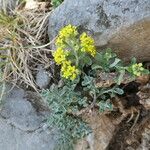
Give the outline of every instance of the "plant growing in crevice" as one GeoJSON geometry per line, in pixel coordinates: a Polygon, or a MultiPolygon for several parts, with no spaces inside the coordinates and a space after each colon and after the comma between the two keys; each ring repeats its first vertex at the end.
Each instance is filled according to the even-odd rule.
{"type": "MultiPolygon", "coordinates": [[[[77,30],[77,27],[69,25],[61,29],[56,40],[56,45],[57,49],[53,52],[54,60],[61,68],[59,73],[64,81],[64,86],[59,89],[56,85],[55,88],[51,87],[51,89],[43,92],[43,96],[49,103],[49,105],[52,110],[52,114],[49,119],[50,125],[56,127],[61,130],[62,135],[67,135],[62,137],[65,142],[65,137],[70,137],[69,140],[71,144],[75,142],[71,142],[83,137],[91,131],[86,123],[82,119],[82,113],[83,113],[96,107],[98,107],[101,112],[107,110],[105,109],[112,110],[113,108],[110,99],[116,95],[121,95],[125,92],[119,86],[124,80],[126,74],[129,80],[134,79],[138,76],[149,73],[149,71],[143,68],[141,63],[137,64],[134,58],[131,63],[127,67],[123,63],[111,49],[107,49],[102,52],[97,52],[94,43],[94,39],[85,33],[85,32],[80,35],[77,30]],[[104,74],[105,79],[103,82],[100,78],[100,82],[97,79],[99,75],[104,74]],[[112,82],[106,82],[109,80],[109,76],[113,75],[112,82]],[[75,133],[76,129],[79,129],[79,132],[75,133]],[[104,82],[108,84],[98,84],[104,82]],[[84,128],[80,129],[80,124],[84,128]],[[80,132],[82,134],[76,134],[80,132]]],[[[67,138],[66,141],[69,139],[67,138]]]]}
{"type": "Polygon", "coordinates": [[[82,92],[75,92],[75,86],[72,85],[68,86],[64,86],[63,88],[59,88],[55,85],[53,85],[49,90],[45,90],[42,94],[44,98],[48,101],[50,108],[52,112],[49,118],[48,119],[49,124],[53,127],[57,127],[59,130],[59,131],[61,134],[59,138],[58,147],[55,149],[59,150],[58,149],[72,150],[76,140],[85,136],[89,133],[91,132],[91,131],[88,125],[83,121],[81,117],[77,117],[76,114],[79,111],[83,108],[85,108],[88,106],[87,101],[87,97],[85,97],[80,93],[82,92]]]}

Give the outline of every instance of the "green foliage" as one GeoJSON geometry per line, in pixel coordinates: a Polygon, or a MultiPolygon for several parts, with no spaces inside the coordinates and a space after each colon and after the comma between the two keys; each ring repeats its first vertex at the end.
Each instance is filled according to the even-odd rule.
{"type": "Polygon", "coordinates": [[[111,111],[112,109],[112,104],[106,100],[108,100],[108,99],[113,97],[117,94],[122,95],[124,93],[122,89],[121,90],[118,86],[114,85],[116,86],[110,88],[109,86],[109,88],[101,87],[97,87],[95,83],[95,78],[90,76],[85,75],[82,82],[83,90],[87,92],[88,92],[89,96],[93,97],[92,98],[92,105],[93,105],[97,104],[100,108],[100,110],[104,110],[104,112],[106,108],[110,108],[111,111]]]}
{"type": "Polygon", "coordinates": [[[100,70],[102,72],[108,72],[108,73],[112,72],[112,71],[117,73],[118,75],[115,79],[117,84],[120,85],[123,80],[124,76],[127,74],[132,78],[130,79],[135,79],[137,77],[145,74],[149,74],[149,71],[146,69],[144,69],[142,63],[136,63],[136,59],[134,58],[132,59],[130,64],[127,66],[124,65],[121,59],[119,59],[115,53],[114,54],[110,48],[102,52],[96,54],[98,55],[95,56],[95,60],[93,60],[92,70],[100,70]]]}
{"type": "Polygon", "coordinates": [[[149,74],[149,70],[143,68],[143,67],[142,63],[138,63],[137,65],[136,60],[136,58],[133,58],[130,65],[129,66],[125,68],[132,76],[137,77],[135,76],[140,76],[144,74],[149,74]]]}
{"type": "Polygon", "coordinates": [[[49,89],[51,90],[46,91],[42,94],[46,95],[44,96],[47,100],[51,108],[54,113],[58,113],[67,114],[67,113],[71,114],[75,113],[81,109],[79,108],[87,107],[87,98],[82,96],[81,93],[82,92],[75,92],[74,86],[65,86],[62,88],[58,88],[57,86],[53,86],[49,89]]]}
{"type": "Polygon", "coordinates": [[[106,110],[110,110],[108,111],[113,110],[113,108],[112,104],[108,101],[101,101],[98,103],[99,109],[100,112],[104,112],[106,110]]]}
{"type": "Polygon", "coordinates": [[[79,139],[83,137],[89,133],[91,131],[87,124],[82,120],[82,118],[76,116],[76,113],[80,111],[81,109],[86,107],[88,106],[86,97],[82,96],[80,92],[75,92],[74,86],[68,86],[68,85],[61,88],[56,87],[58,86],[53,86],[48,90],[43,91],[42,96],[47,100],[52,111],[52,113],[49,118],[48,121],[50,125],[50,126],[58,128],[61,134],[59,140],[57,150],[60,149],[65,150],[69,150],[73,149],[73,146],[77,139],[79,139]]]}
{"type": "Polygon", "coordinates": [[[131,78],[135,79],[138,76],[149,73],[149,71],[143,68],[141,63],[137,64],[135,59],[132,60],[131,64],[127,65],[129,66],[124,66],[123,62],[119,59],[115,53],[113,53],[111,49],[106,49],[105,51],[98,53],[98,51],[94,59],[91,59],[92,63],[91,69],[90,71],[86,73],[82,73],[80,76],[81,79],[82,77],[82,86],[84,91],[88,92],[88,94],[92,97],[92,101],[93,105],[97,104],[99,107],[100,111],[104,111],[107,109],[112,110],[112,105],[110,101],[107,100],[111,99],[111,98],[116,96],[116,94],[121,95],[125,92],[123,90],[119,88],[119,86],[123,81],[125,75],[128,74],[130,77],[131,78]],[[109,73],[113,72],[111,71],[116,72],[116,75],[114,79],[114,86],[108,87],[107,88],[102,86],[103,87],[98,87],[96,84],[96,80],[97,76],[96,75],[101,72],[109,73]]]}
{"type": "MultiPolygon", "coordinates": [[[[42,95],[47,100],[52,111],[52,114],[49,119],[49,124],[54,127],[56,127],[61,131],[62,135],[61,142],[61,147],[65,142],[69,147],[63,149],[66,150],[73,149],[73,143],[78,139],[83,137],[88,134],[90,130],[87,124],[82,120],[82,116],[76,115],[81,113],[77,113],[85,109],[91,109],[98,105],[100,113],[106,110],[113,111],[113,106],[111,103],[111,99],[117,95],[122,95],[124,92],[119,86],[123,81],[126,74],[134,79],[139,76],[149,73],[149,71],[143,68],[141,63],[137,64],[134,58],[129,65],[125,66],[124,64],[111,49],[107,49],[101,52],[96,52],[96,49],[94,45],[94,40],[89,36],[85,33],[79,34],[75,26],[69,25],[60,30],[58,37],[56,41],[57,50],[53,54],[56,64],[61,66],[61,70],[60,75],[64,81],[64,85],[61,89],[56,86],[51,86],[50,90],[44,91],[42,95]],[[97,78],[99,74],[103,73],[108,74],[112,74],[110,73],[115,72],[114,82],[108,86],[97,86],[97,78]]],[[[98,82],[102,82],[101,80],[98,82]]]]}
{"type": "Polygon", "coordinates": [[[121,60],[118,58],[117,59],[117,55],[115,53],[114,54],[110,48],[108,49],[107,49],[104,51],[96,54],[98,55],[95,56],[95,60],[93,60],[94,62],[92,66],[92,69],[95,70],[99,69],[104,72],[109,72],[121,66],[122,64],[121,60]]]}
{"type": "Polygon", "coordinates": [[[51,3],[54,8],[58,7],[63,1],[64,0],[51,0],[51,3]]]}

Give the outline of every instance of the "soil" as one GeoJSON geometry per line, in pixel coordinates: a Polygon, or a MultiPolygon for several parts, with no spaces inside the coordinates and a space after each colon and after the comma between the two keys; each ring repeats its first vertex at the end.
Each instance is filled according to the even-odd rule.
{"type": "Polygon", "coordinates": [[[132,147],[132,149],[136,149],[140,146],[142,137],[142,133],[143,133],[145,128],[148,128],[148,126],[150,123],[150,115],[147,115],[147,116],[143,118],[141,116],[141,118],[137,123],[133,130],[131,130],[131,129],[133,122],[127,123],[125,119],[124,121],[120,123],[119,127],[117,129],[116,133],[113,138],[108,147],[108,150],[127,150],[130,146],[130,150],[132,147]]]}
{"type": "MultiPolygon", "coordinates": [[[[147,99],[150,98],[150,90],[146,90],[142,83],[136,82],[132,82],[128,84],[127,83],[125,90],[124,102],[123,104],[123,101],[119,107],[120,112],[125,115],[124,119],[122,120],[116,129],[115,133],[113,137],[108,146],[107,150],[124,150],[131,149],[135,150],[138,149],[138,148],[142,142],[142,138],[143,134],[145,131],[145,129],[148,129],[150,132],[149,124],[150,126],[150,110],[146,108],[149,106],[144,106],[141,101],[143,97],[140,97],[143,88],[147,99]],[[139,93],[141,93],[140,94],[136,94],[139,93]],[[138,115],[139,112],[139,117],[138,115]],[[132,117],[129,116],[131,115],[132,117]],[[130,122],[129,120],[130,117],[130,122]]],[[[146,83],[143,76],[144,79],[143,80],[140,79],[140,81],[143,81],[144,80],[144,85],[145,83],[147,88],[150,84],[148,79],[146,83]]]]}

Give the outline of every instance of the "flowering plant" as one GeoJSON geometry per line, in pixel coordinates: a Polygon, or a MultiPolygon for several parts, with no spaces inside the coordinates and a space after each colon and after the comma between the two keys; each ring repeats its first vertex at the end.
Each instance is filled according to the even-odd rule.
{"type": "MultiPolygon", "coordinates": [[[[124,66],[123,62],[118,58],[116,54],[112,52],[109,48],[101,52],[97,52],[94,43],[94,39],[88,35],[84,31],[81,35],[77,30],[77,27],[71,25],[67,25],[59,31],[58,36],[56,40],[56,44],[57,50],[53,54],[56,64],[61,66],[61,76],[66,79],[71,81],[75,86],[80,85],[83,91],[87,92],[90,97],[92,97],[92,102],[90,102],[92,107],[96,104],[99,104],[99,108],[101,108],[101,101],[106,101],[110,98],[114,97],[116,94],[120,94],[120,95],[124,93],[122,89],[120,89],[119,85],[126,80],[129,82],[135,80],[135,78],[143,75],[144,74],[149,74],[148,70],[144,69],[142,63],[136,63],[136,59],[134,57],[131,62],[128,66],[124,66]],[[105,74],[104,80],[100,77],[100,81],[97,80],[98,76],[102,76],[105,74]],[[115,72],[115,76],[111,77],[112,72],[115,72]],[[127,80],[125,76],[129,76],[127,80]],[[112,80],[113,77],[113,82],[112,80]]],[[[112,109],[112,105],[108,105],[112,109]]],[[[101,110],[105,110],[103,107],[101,110]]],[[[105,106],[107,105],[102,105],[105,106]]]]}
{"type": "MultiPolygon", "coordinates": [[[[118,58],[116,54],[111,51],[111,49],[107,49],[106,51],[100,53],[96,51],[96,49],[94,45],[94,39],[88,35],[84,32],[81,34],[79,34],[76,27],[69,24],[60,30],[58,36],[56,40],[56,45],[57,49],[56,50],[53,54],[56,64],[61,66],[61,75],[62,77],[73,81],[74,80],[79,76],[84,74],[84,67],[87,66],[85,67],[91,66],[92,71],[93,70],[100,70],[106,72],[111,72],[111,70],[115,70],[121,74],[120,76],[123,76],[126,72],[134,77],[135,77],[139,76],[143,74],[148,73],[148,71],[142,67],[142,63],[137,64],[135,59],[133,59],[133,62],[128,66],[123,66],[123,65],[122,61],[118,58]]],[[[120,84],[121,82],[122,81],[117,82],[120,84]]]]}
{"type": "MultiPolygon", "coordinates": [[[[146,68],[145,70],[142,63],[134,63],[133,61],[133,63],[126,68],[126,69],[132,76],[137,77],[142,76],[144,74],[149,74],[149,72],[146,68]]],[[[137,60],[132,60],[135,61],[137,60]]]]}
{"type": "MultiPolygon", "coordinates": [[[[131,64],[127,65],[129,66],[124,66],[123,62],[118,58],[116,54],[112,52],[112,50],[108,48],[104,51],[100,52],[97,52],[95,47],[94,44],[94,39],[88,35],[84,32],[82,34],[78,34],[77,27],[70,25],[66,26],[60,30],[58,36],[56,40],[56,45],[57,49],[56,50],[53,54],[56,64],[61,66],[61,77],[71,81],[73,85],[75,83],[76,83],[75,87],[80,81],[81,88],[88,93],[91,98],[92,96],[92,101],[93,101],[91,105],[93,106],[97,103],[101,105],[101,100],[106,101],[111,97],[115,96],[115,94],[123,94],[123,90],[119,88],[119,85],[124,81],[125,75],[129,75],[128,80],[130,81],[135,79],[136,77],[149,73],[149,71],[143,68],[142,63],[136,63],[136,59],[134,57],[132,60],[131,64]],[[117,73],[115,74],[113,82],[111,81],[108,87],[106,88],[101,82],[102,82],[100,78],[100,84],[98,83],[97,82],[97,78],[100,73],[100,75],[104,73],[106,77],[111,75],[112,71],[113,72],[117,73]],[[114,84],[114,86],[110,88],[111,84],[114,84]],[[110,96],[105,96],[106,94],[106,93],[110,96]],[[99,85],[103,85],[104,86],[97,86],[99,85]]],[[[106,78],[106,84],[108,79],[106,78]]]]}
{"type": "MultiPolygon", "coordinates": [[[[85,136],[91,132],[91,130],[84,120],[82,120],[82,113],[90,109],[94,108],[98,108],[101,112],[106,110],[113,111],[113,106],[111,102],[112,97],[118,95],[122,95],[124,92],[120,85],[126,79],[125,75],[128,75],[128,83],[136,77],[149,73],[149,71],[143,68],[141,63],[137,64],[135,59],[132,60],[131,64],[124,66],[123,62],[119,59],[115,53],[114,54],[110,48],[106,50],[101,52],[97,52],[94,43],[94,39],[85,33],[79,34],[76,27],[71,25],[69,25],[61,29],[56,40],[56,45],[57,49],[53,52],[54,60],[61,68],[60,71],[61,76],[64,80],[64,85],[61,87],[57,85],[53,86],[48,90],[43,92],[43,95],[47,100],[52,110],[52,113],[49,119],[49,123],[53,126],[57,126],[64,135],[61,139],[62,141],[61,146],[62,148],[62,143],[69,145],[68,142],[72,144],[76,140],[85,136]]],[[[72,148],[68,148],[69,150],[73,149],[72,145],[72,148]]]]}
{"type": "Polygon", "coordinates": [[[87,65],[85,66],[91,65],[91,57],[94,57],[96,54],[96,50],[94,44],[94,40],[84,32],[79,36],[79,34],[75,26],[69,25],[60,30],[58,37],[56,40],[56,42],[57,50],[53,53],[54,59],[57,65],[61,65],[61,74],[64,78],[72,80],[72,81],[76,79],[78,75],[80,75],[84,66],[87,65]],[[79,37],[79,39],[77,38],[79,37]]]}

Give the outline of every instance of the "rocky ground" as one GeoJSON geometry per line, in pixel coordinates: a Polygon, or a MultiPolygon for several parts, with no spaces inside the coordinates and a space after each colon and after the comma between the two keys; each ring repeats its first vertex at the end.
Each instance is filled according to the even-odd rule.
{"type": "MultiPolygon", "coordinates": [[[[96,45],[99,52],[102,48],[111,47],[123,60],[127,61],[132,57],[136,57],[138,61],[142,62],[149,67],[148,63],[150,60],[150,16],[150,0],[131,0],[127,1],[121,0],[120,1],[114,0],[65,0],[59,7],[52,11],[49,17],[48,32],[50,40],[53,40],[57,34],[60,28],[68,24],[72,24],[78,26],[81,31],[85,31],[92,35],[96,41],[96,45]]],[[[116,98],[114,105],[116,107],[115,111],[102,114],[94,110],[84,114],[85,120],[89,123],[93,130],[93,133],[78,142],[75,147],[76,150],[150,150],[150,77],[146,78],[143,77],[137,81],[141,84],[126,84],[126,95],[116,98]]],[[[59,136],[59,132],[55,129],[49,128],[47,124],[47,118],[50,114],[50,111],[45,102],[32,90],[19,88],[10,84],[6,84],[5,93],[3,97],[0,113],[0,150],[53,150],[57,144],[57,140],[59,136]]],[[[37,72],[35,76],[37,85],[39,89],[46,88],[51,84],[51,78],[48,76],[46,71],[39,65],[37,68],[37,72]]],[[[12,0],[8,5],[12,5],[12,9],[15,5],[12,0]]],[[[0,9],[3,5],[2,0],[0,0],[0,9]]],[[[50,48],[54,48],[53,44],[50,48]]]]}
{"type": "MultiPolygon", "coordinates": [[[[47,118],[50,113],[49,109],[48,109],[45,104],[34,92],[28,91],[15,87],[11,85],[7,85],[6,88],[7,94],[3,96],[3,101],[1,110],[0,115],[0,149],[11,150],[17,150],[15,149],[22,150],[53,150],[57,144],[59,135],[58,130],[49,128],[47,124],[47,118]]],[[[150,85],[148,85],[146,94],[141,101],[142,105],[138,105],[138,107],[129,107],[124,109],[119,99],[118,104],[120,108],[120,111],[108,112],[104,114],[99,113],[98,111],[94,110],[89,113],[84,114],[84,118],[90,125],[92,127],[93,133],[84,139],[79,141],[76,146],[76,150],[111,150],[115,149],[122,150],[134,150],[132,149],[141,150],[148,150],[150,145],[150,115],[149,111],[150,105],[149,97],[150,85]],[[138,115],[138,110],[140,114],[138,115]]],[[[141,94],[140,90],[137,94],[141,94]]]]}
{"type": "MultiPolygon", "coordinates": [[[[0,140],[0,149],[9,150],[37,150],[53,150],[55,145],[57,132],[53,129],[48,129],[46,122],[47,117],[49,113],[48,111],[37,111],[38,106],[37,108],[33,107],[32,103],[28,100],[27,95],[27,93],[23,90],[16,87],[15,86],[12,90],[10,85],[8,85],[6,89],[7,89],[8,93],[9,94],[5,95],[4,101],[0,114],[0,135],[1,133],[0,140]]],[[[28,96],[29,98],[29,93],[28,96]]]]}

